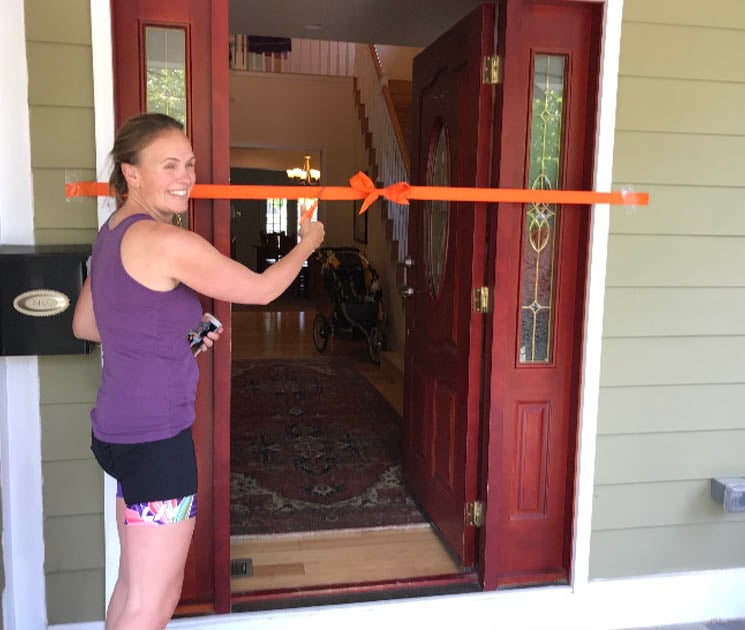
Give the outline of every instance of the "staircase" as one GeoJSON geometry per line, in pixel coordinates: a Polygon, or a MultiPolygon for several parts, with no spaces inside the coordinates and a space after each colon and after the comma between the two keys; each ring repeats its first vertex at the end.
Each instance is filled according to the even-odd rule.
{"type": "Polygon", "coordinates": [[[413,82],[405,80],[397,80],[389,79],[387,85],[394,108],[396,120],[401,131],[405,145],[409,151],[412,145],[411,130],[411,108],[412,100],[413,82]]]}
{"type": "MultiPolygon", "coordinates": [[[[375,46],[358,45],[355,55],[354,100],[368,157],[368,174],[379,189],[410,178],[410,164],[408,148],[411,134],[410,116],[412,85],[410,81],[390,81],[384,76],[375,46]]],[[[371,213],[383,221],[382,229],[385,237],[386,250],[377,252],[379,257],[385,258],[385,269],[380,270],[387,289],[384,301],[388,315],[389,349],[394,349],[396,353],[384,352],[382,362],[392,382],[403,392],[403,349],[405,337],[405,317],[403,301],[398,290],[406,282],[404,262],[408,244],[408,206],[396,204],[380,198],[380,212],[371,213]]]]}

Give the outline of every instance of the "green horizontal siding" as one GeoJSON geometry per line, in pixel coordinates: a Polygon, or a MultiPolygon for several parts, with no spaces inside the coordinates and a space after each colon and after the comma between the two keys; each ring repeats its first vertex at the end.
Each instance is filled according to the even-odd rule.
{"type": "Polygon", "coordinates": [[[636,337],[714,335],[740,336],[745,335],[745,317],[735,317],[736,313],[745,313],[745,287],[704,287],[667,288],[663,287],[612,287],[607,289],[604,331],[607,337],[629,336],[636,337]]]}
{"type": "Polygon", "coordinates": [[[609,239],[608,248],[609,264],[607,272],[607,286],[612,287],[745,287],[745,277],[741,265],[742,254],[745,238],[739,236],[727,237],[664,235],[630,235],[612,234],[609,239]]]}
{"type": "Polygon", "coordinates": [[[48,105],[56,107],[75,107],[90,110],[93,99],[92,67],[91,46],[86,44],[76,44],[37,42],[29,41],[27,47],[27,56],[29,67],[29,104],[33,106],[40,105],[48,105]],[[64,73],[59,71],[59,67],[65,67],[64,73]]]}
{"type": "MultiPolygon", "coordinates": [[[[91,38],[90,7],[90,0],[25,0],[25,19],[27,46],[37,42],[79,44],[90,46],[91,38]]],[[[92,83],[92,76],[88,79],[92,83]]]]}
{"type": "Polygon", "coordinates": [[[702,384],[745,383],[745,367],[743,360],[745,349],[745,337],[698,337],[633,338],[612,338],[604,341],[601,365],[603,387],[610,387],[636,385],[650,387],[661,385],[697,385],[702,384]]]}
{"type": "MultiPolygon", "coordinates": [[[[45,106],[30,106],[30,129],[32,152],[32,168],[61,168],[66,170],[95,169],[94,116],[92,108],[76,108],[45,106]]],[[[64,188],[60,193],[60,202],[65,200],[64,188]]]]}
{"type": "MultiPolygon", "coordinates": [[[[47,587],[47,610],[50,623],[67,623],[100,620],[104,615],[103,475],[90,453],[90,411],[100,379],[100,354],[96,352],[88,356],[59,356],[41,357],[39,363],[42,439],[43,500],[47,587]]],[[[68,201],[65,197],[65,182],[96,179],[90,12],[90,0],[25,0],[32,174],[33,178],[35,239],[38,244],[84,244],[93,242],[97,227],[96,203],[94,199],[68,201]]]]}
{"type": "Polygon", "coordinates": [[[35,225],[40,229],[57,232],[71,230],[86,235],[84,240],[71,239],[70,241],[88,243],[95,235],[97,223],[96,197],[80,197],[69,199],[64,198],[65,183],[76,181],[89,181],[96,180],[95,169],[35,168],[33,185],[35,209],[35,225]]]}
{"type": "MultiPolygon", "coordinates": [[[[643,190],[650,194],[650,206],[635,208],[616,208],[612,216],[613,235],[643,234],[656,235],[741,236],[745,235],[745,212],[739,211],[745,208],[742,189],[736,186],[724,187],[704,186],[698,180],[683,184],[644,184],[643,190]]],[[[637,190],[643,189],[637,184],[637,190]]]]}
{"type": "Polygon", "coordinates": [[[597,442],[596,482],[600,485],[609,484],[641,484],[650,482],[707,479],[714,477],[728,477],[745,473],[745,462],[742,455],[745,450],[745,430],[731,430],[713,431],[709,430],[671,433],[631,434],[600,436],[597,442]]]}
{"type": "Polygon", "coordinates": [[[600,486],[597,491],[596,501],[599,517],[596,521],[596,531],[676,526],[730,523],[745,522],[745,514],[739,513],[722,515],[722,507],[710,498],[709,479],[692,479],[679,481],[659,482],[650,482],[642,484],[621,484],[600,486]]]}
{"type": "Polygon", "coordinates": [[[591,559],[595,576],[609,578],[648,574],[733,568],[745,566],[745,546],[742,541],[745,530],[745,522],[740,521],[646,528],[640,527],[629,529],[593,532],[591,559]]]}
{"type": "Polygon", "coordinates": [[[699,134],[745,135],[745,119],[741,111],[741,103],[745,101],[745,83],[728,83],[640,77],[624,77],[619,80],[619,91],[623,93],[628,104],[619,113],[616,125],[617,131],[648,131],[656,133],[688,133],[693,128],[699,134]],[[685,103],[685,107],[659,108],[656,103],[685,103]]]}
{"type": "Polygon", "coordinates": [[[592,579],[745,566],[745,514],[727,514],[710,496],[710,478],[721,476],[745,476],[745,362],[745,275],[741,261],[745,245],[745,221],[741,159],[745,152],[745,70],[740,59],[745,46],[745,4],[737,0],[718,0],[716,10],[695,0],[625,0],[624,5],[614,162],[614,188],[628,185],[651,194],[649,207],[612,209],[611,215],[602,355],[590,572],[592,579]]]}
{"type": "MultiPolygon", "coordinates": [[[[745,75],[740,59],[745,46],[745,27],[735,28],[718,28],[684,25],[625,21],[622,33],[622,53],[620,63],[620,74],[624,76],[634,76],[689,79],[693,80],[742,82],[745,75]]],[[[680,4],[687,4],[695,0],[681,0],[680,4]]],[[[676,105],[670,102],[671,108],[676,105]]]]}
{"type": "Polygon", "coordinates": [[[624,19],[628,22],[638,21],[674,25],[687,25],[699,27],[734,28],[745,30],[745,4],[740,0],[716,0],[716,4],[676,0],[624,0],[624,19]]]}
{"type": "Polygon", "coordinates": [[[604,387],[600,390],[599,411],[601,422],[599,428],[603,436],[626,434],[665,433],[696,431],[716,431],[736,429],[745,430],[745,413],[737,413],[736,410],[745,409],[745,383],[710,383],[702,384],[604,387]]]}
{"type": "Polygon", "coordinates": [[[736,168],[745,150],[745,136],[683,134],[666,132],[618,131],[615,138],[614,163],[614,180],[639,184],[660,184],[733,187],[742,186],[742,179],[736,168]]]}
{"type": "MultiPolygon", "coordinates": [[[[61,516],[69,516],[82,515],[98,517],[103,515],[104,477],[96,461],[92,456],[86,459],[52,462],[45,462],[42,469],[44,481],[44,496],[45,516],[49,518],[61,516]],[[70,488],[74,488],[75,492],[70,492],[70,488]]],[[[90,444],[90,437],[82,441],[90,444]]],[[[103,553],[103,546],[95,551],[103,553]]]]}
{"type": "Polygon", "coordinates": [[[46,584],[48,615],[49,624],[62,624],[74,621],[95,621],[104,619],[103,603],[105,598],[105,575],[103,569],[77,570],[71,570],[55,573],[48,573],[46,577],[46,584]]]}

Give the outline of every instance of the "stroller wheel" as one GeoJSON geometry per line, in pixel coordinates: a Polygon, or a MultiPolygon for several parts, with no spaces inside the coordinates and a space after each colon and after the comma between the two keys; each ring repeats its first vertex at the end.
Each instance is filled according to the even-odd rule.
{"type": "Polygon", "coordinates": [[[368,336],[368,347],[370,356],[373,363],[378,364],[380,363],[381,353],[384,346],[384,335],[382,330],[378,325],[374,325],[370,330],[368,336]]]}
{"type": "Polygon", "coordinates": [[[315,318],[313,324],[313,340],[315,346],[319,352],[323,352],[326,348],[328,342],[329,328],[326,318],[322,314],[318,314],[315,318]]]}

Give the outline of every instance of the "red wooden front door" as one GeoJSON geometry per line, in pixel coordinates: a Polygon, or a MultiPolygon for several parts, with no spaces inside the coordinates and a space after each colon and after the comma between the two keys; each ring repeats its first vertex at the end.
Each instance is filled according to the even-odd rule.
{"type": "MultiPolygon", "coordinates": [[[[478,463],[483,316],[472,309],[472,290],[484,284],[486,204],[414,202],[410,211],[409,250],[413,265],[408,271],[407,281],[413,290],[406,309],[404,472],[409,485],[439,531],[466,568],[475,565],[475,530],[464,519],[465,503],[476,499],[478,463]]],[[[415,58],[413,74],[414,86],[412,112],[416,141],[412,151],[412,183],[417,185],[488,186],[493,86],[482,84],[482,57],[493,54],[494,6],[490,4],[468,16],[415,58]]]]}
{"type": "MultiPolygon", "coordinates": [[[[176,3],[165,0],[111,0],[116,126],[134,114],[148,110],[162,111],[163,99],[148,99],[148,94],[167,93],[156,82],[170,79],[160,71],[175,63],[178,73],[185,71],[185,102],[173,104],[174,115],[185,113],[187,131],[196,154],[197,182],[202,183],[225,183],[229,180],[228,82],[228,4],[227,0],[188,0],[176,3]],[[148,76],[146,63],[148,41],[157,48],[153,72],[148,76]]],[[[215,314],[225,327],[225,334],[213,351],[199,356],[200,381],[198,386],[194,432],[199,474],[199,511],[194,538],[187,563],[180,612],[207,610],[228,613],[230,604],[229,494],[230,304],[203,299],[203,308],[215,314]]],[[[203,236],[228,255],[230,238],[227,201],[191,201],[188,219],[189,228],[203,236]]]]}
{"type": "MultiPolygon", "coordinates": [[[[587,207],[507,204],[413,204],[408,235],[412,262],[407,281],[414,291],[407,301],[404,469],[409,486],[466,568],[475,564],[475,530],[464,521],[464,504],[480,497],[486,505],[486,519],[478,539],[478,568],[484,587],[568,580],[582,330],[589,213],[587,207]],[[488,316],[473,311],[473,290],[483,284],[491,290],[488,316]]],[[[416,140],[412,150],[412,182],[421,185],[484,186],[507,188],[592,188],[593,139],[601,4],[548,1],[509,0],[480,8],[431,45],[415,60],[413,117],[416,140]],[[482,83],[482,58],[493,54],[495,32],[503,79],[496,88],[482,83]]]]}
{"type": "MultiPolygon", "coordinates": [[[[490,349],[485,460],[482,472],[485,480],[486,522],[481,539],[482,577],[486,589],[516,583],[567,582],[569,578],[575,474],[578,404],[590,211],[586,206],[539,204],[502,204],[490,215],[489,284],[494,287],[493,313],[487,328],[487,345],[490,349]]],[[[528,0],[507,0],[499,48],[503,61],[503,104],[500,124],[495,125],[492,186],[504,188],[536,188],[591,189],[599,52],[601,3],[528,0]]]]}

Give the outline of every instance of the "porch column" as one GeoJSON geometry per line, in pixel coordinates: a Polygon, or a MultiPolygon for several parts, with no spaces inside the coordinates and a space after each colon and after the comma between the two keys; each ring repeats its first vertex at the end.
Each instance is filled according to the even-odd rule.
{"type": "MultiPolygon", "coordinates": [[[[44,555],[38,361],[36,357],[0,357],[0,478],[2,486],[2,551],[5,579],[2,601],[3,621],[5,630],[41,630],[47,628],[44,564],[44,555]]],[[[0,202],[0,244],[34,244],[33,207],[28,100],[28,82],[23,0],[6,0],[3,4],[3,17],[0,21],[0,91],[3,95],[0,105],[0,202]]]]}

